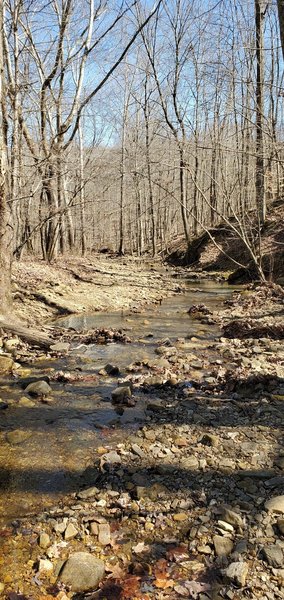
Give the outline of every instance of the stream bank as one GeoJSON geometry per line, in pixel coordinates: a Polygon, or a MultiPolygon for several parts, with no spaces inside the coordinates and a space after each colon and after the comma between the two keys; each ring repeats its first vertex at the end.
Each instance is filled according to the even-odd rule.
{"type": "MultiPolygon", "coordinates": [[[[13,385],[9,376],[2,383],[2,401],[8,405],[2,412],[1,448],[3,448],[2,493],[5,513],[0,532],[0,588],[8,600],[26,597],[64,600],[73,597],[80,577],[88,577],[86,557],[79,556],[72,575],[64,573],[64,561],[78,551],[103,561],[106,573],[100,584],[82,584],[80,597],[115,600],[123,599],[170,600],[181,598],[214,599],[260,598],[266,600],[284,597],[283,575],[284,445],[282,433],[284,357],[281,339],[266,337],[276,321],[280,324],[284,299],[274,290],[256,289],[228,294],[226,286],[207,285],[197,281],[186,292],[152,306],[113,314],[107,324],[108,332],[122,329],[131,342],[80,346],[74,317],[69,317],[72,331],[63,333],[64,343],[71,343],[68,353],[55,352],[49,356],[39,353],[32,364],[23,356],[24,348],[15,351],[13,359],[22,361],[13,385]],[[222,336],[221,326],[248,319],[267,325],[266,336],[253,329],[254,337],[239,337],[236,329],[233,338],[222,336]],[[26,392],[29,376],[48,379],[51,392],[33,397],[26,392]],[[119,386],[130,389],[120,404],[112,404],[112,392],[119,386]],[[6,423],[10,432],[16,429],[17,418],[23,435],[7,440],[6,423]],[[28,466],[28,447],[32,443],[34,456],[33,467],[28,466]],[[128,397],[134,400],[134,406],[128,406],[128,397]],[[45,464],[37,468],[37,457],[45,464]],[[56,492],[52,498],[50,494],[51,485],[56,492]],[[17,456],[18,470],[13,469],[17,456]]],[[[106,314],[95,314],[95,328],[101,332],[106,314]]],[[[90,324],[84,315],[78,318],[79,329],[90,324]]],[[[183,288],[185,284],[169,280],[169,286],[183,288]]]]}

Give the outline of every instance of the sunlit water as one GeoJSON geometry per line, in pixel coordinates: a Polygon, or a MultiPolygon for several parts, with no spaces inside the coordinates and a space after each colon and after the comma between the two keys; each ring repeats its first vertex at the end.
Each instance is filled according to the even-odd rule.
{"type": "Polygon", "coordinates": [[[103,327],[121,329],[134,341],[127,344],[92,345],[88,347],[75,343],[65,359],[41,362],[32,366],[32,375],[49,374],[56,370],[90,376],[89,380],[72,383],[52,383],[52,404],[45,404],[36,399],[34,408],[21,407],[18,402],[25,394],[20,381],[2,381],[1,400],[15,399],[8,409],[1,411],[0,432],[0,472],[1,476],[0,495],[0,516],[2,522],[56,502],[58,496],[77,490],[84,481],[84,473],[94,461],[97,446],[110,446],[115,440],[120,441],[126,433],[145,422],[145,398],[142,391],[136,394],[137,402],[135,408],[128,408],[120,416],[111,402],[111,392],[117,384],[115,378],[100,375],[99,371],[108,363],[117,365],[125,376],[125,367],[136,361],[143,362],[155,357],[155,349],[161,340],[175,341],[179,338],[197,337],[196,348],[205,339],[216,337],[219,333],[217,327],[204,325],[190,317],[187,312],[190,305],[203,303],[213,309],[232,293],[232,287],[212,282],[187,284],[187,291],[164,301],[160,305],[149,308],[138,314],[116,313],[97,313],[93,315],[73,316],[56,321],[56,327],[71,328],[79,331],[103,327]],[[30,436],[19,445],[11,445],[7,440],[7,433],[17,429],[23,430],[30,436]]]}

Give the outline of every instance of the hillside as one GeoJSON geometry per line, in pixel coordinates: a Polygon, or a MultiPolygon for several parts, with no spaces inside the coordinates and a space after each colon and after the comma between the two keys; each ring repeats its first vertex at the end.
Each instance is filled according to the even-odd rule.
{"type": "MultiPolygon", "coordinates": [[[[226,224],[222,223],[213,229],[203,233],[193,240],[188,248],[185,240],[180,238],[171,247],[167,260],[172,265],[188,266],[196,270],[209,271],[229,271],[234,273],[231,281],[248,281],[255,278],[255,273],[251,263],[250,257],[243,241],[237,237],[232,228],[226,224]],[[240,263],[247,269],[240,269],[235,261],[240,263]],[[211,238],[215,240],[214,244],[211,238]]],[[[284,200],[274,202],[270,208],[265,227],[262,233],[261,244],[263,268],[266,276],[274,281],[278,281],[284,278],[284,200]]],[[[257,224],[253,222],[249,229],[252,235],[257,231],[257,224]]],[[[232,221],[232,227],[236,222],[232,221]]]]}

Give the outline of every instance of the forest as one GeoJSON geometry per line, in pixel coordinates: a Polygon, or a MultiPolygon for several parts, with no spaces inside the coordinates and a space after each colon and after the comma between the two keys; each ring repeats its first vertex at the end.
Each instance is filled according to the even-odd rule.
{"type": "Polygon", "coordinates": [[[279,28],[282,3],[267,2],[173,0],[169,2],[111,2],[18,0],[2,2],[1,123],[2,176],[5,193],[1,208],[2,228],[6,229],[1,253],[2,277],[12,257],[16,259],[28,254],[39,256],[48,262],[65,253],[81,254],[104,249],[141,255],[167,252],[173,240],[182,235],[188,244],[198,234],[221,222],[227,223],[244,243],[262,278],[260,235],[270,203],[283,194],[283,64],[279,28]],[[5,264],[5,247],[10,255],[5,264]]]}
{"type": "Polygon", "coordinates": [[[284,377],[284,105],[284,0],[0,0],[0,595],[5,600],[276,600],[284,599],[284,450],[283,427],[284,377]]]}

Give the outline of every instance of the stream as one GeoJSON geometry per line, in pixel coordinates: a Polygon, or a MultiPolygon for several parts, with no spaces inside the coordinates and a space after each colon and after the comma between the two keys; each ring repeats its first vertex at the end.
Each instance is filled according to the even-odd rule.
{"type": "Polygon", "coordinates": [[[111,392],[118,385],[118,381],[131,373],[130,365],[141,364],[150,369],[159,359],[155,351],[160,342],[177,343],[181,339],[184,355],[193,351],[197,355],[208,341],[216,338],[220,333],[216,325],[204,325],[187,314],[188,308],[193,304],[205,304],[213,311],[232,293],[233,287],[211,281],[193,282],[182,282],[186,284],[186,292],[163,301],[161,305],[150,307],[137,314],[121,313],[96,313],[92,315],[76,315],[56,320],[55,326],[63,329],[71,328],[79,331],[103,327],[121,329],[130,337],[132,343],[95,345],[73,344],[67,355],[56,359],[43,358],[30,365],[25,365],[26,376],[41,378],[45,376],[51,377],[52,394],[48,402],[37,400],[26,403],[28,396],[24,391],[23,377],[1,380],[1,400],[9,403],[8,409],[1,411],[0,434],[0,467],[1,471],[0,492],[0,518],[2,524],[30,513],[55,505],[58,498],[75,491],[90,482],[95,450],[102,445],[105,449],[115,440],[119,443],[129,432],[134,431],[150,419],[145,407],[150,397],[137,387],[134,392],[135,406],[118,411],[111,401],[111,392]],[[52,374],[56,371],[75,373],[81,378],[77,381],[68,382],[52,381],[52,374]],[[107,363],[117,366],[121,374],[119,378],[101,373],[107,363]],[[20,443],[8,442],[7,434],[19,429],[23,434],[20,443]]]}

